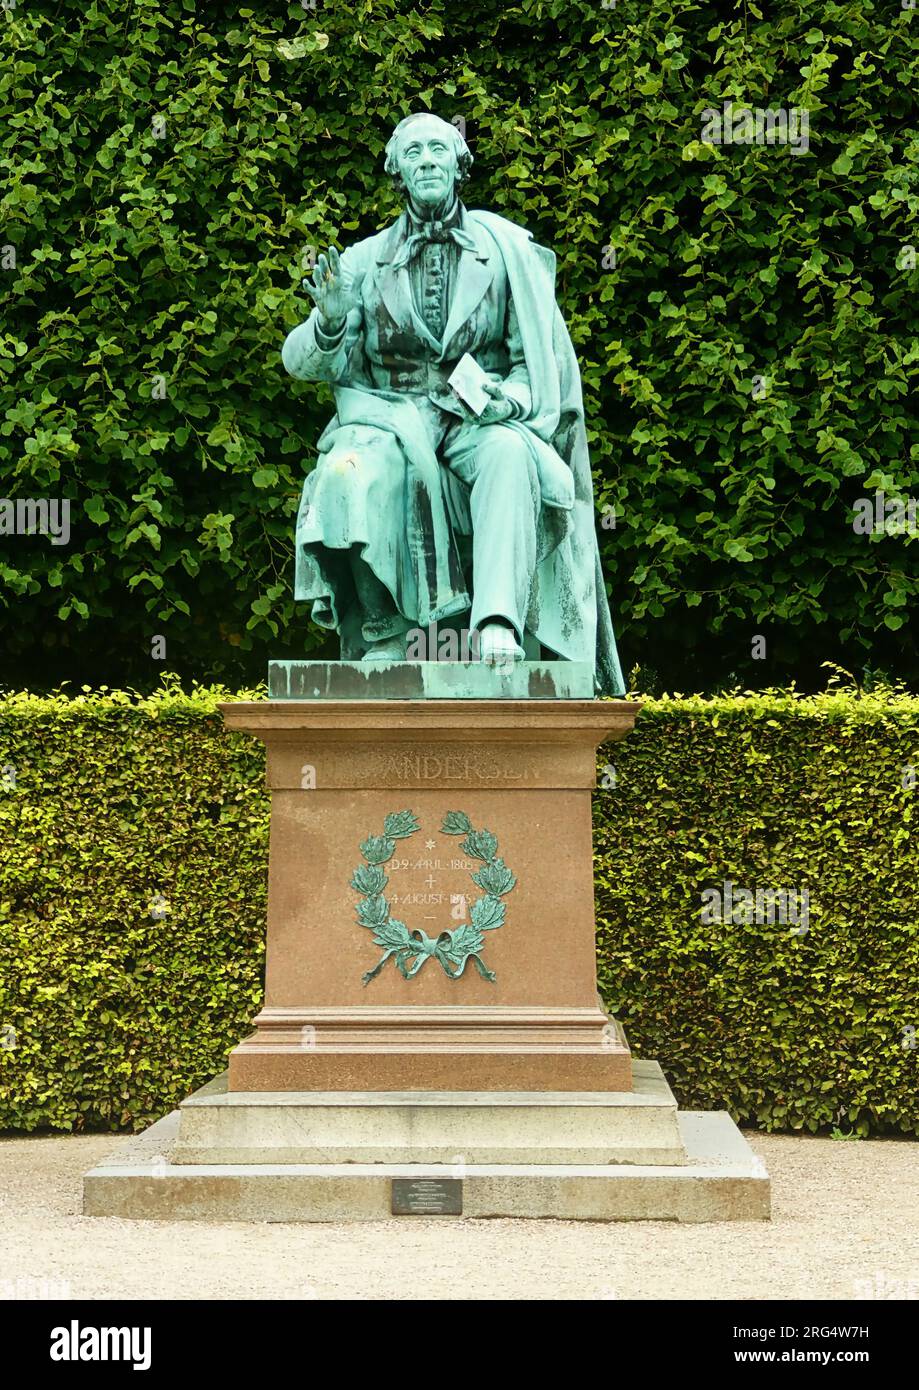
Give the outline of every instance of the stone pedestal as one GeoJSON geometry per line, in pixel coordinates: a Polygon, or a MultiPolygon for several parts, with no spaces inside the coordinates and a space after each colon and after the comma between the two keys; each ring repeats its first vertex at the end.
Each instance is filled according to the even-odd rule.
{"type": "Polygon", "coordinates": [[[231,1052],[229,1069],[84,1178],[84,1212],[137,1219],[320,1221],[425,1216],[704,1221],[765,1218],[769,1213],[769,1176],[726,1114],[681,1114],[656,1062],[632,1062],[625,1037],[597,999],[591,804],[597,746],[631,730],[637,705],[588,699],[590,669],[527,661],[509,669],[355,668],[346,663],[274,663],[270,701],[222,705],[226,725],[265,742],[271,811],[266,997],[252,1034],[231,1052]]]}
{"type": "Polygon", "coordinates": [[[230,1054],[230,1091],[628,1091],[631,1086],[629,1051],[621,1032],[599,1005],[596,984],[591,803],[598,743],[621,737],[633,726],[637,706],[626,701],[560,700],[325,700],[228,703],[221,708],[228,727],[260,737],[267,747],[267,779],[272,795],[265,1007],[255,1020],[255,1032],[230,1054]],[[385,953],[355,915],[364,894],[351,885],[368,839],[384,837],[387,817],[405,815],[419,828],[393,842],[391,855],[381,861],[390,916],[431,939],[471,921],[474,903],[488,892],[472,880],[487,864],[468,852],[468,836],[442,831],[451,813],[497,839],[496,855],[517,880],[503,896],[504,924],[483,932],[482,971],[472,959],[454,979],[433,954],[406,980],[392,956],[369,984],[362,981],[385,953]]]}

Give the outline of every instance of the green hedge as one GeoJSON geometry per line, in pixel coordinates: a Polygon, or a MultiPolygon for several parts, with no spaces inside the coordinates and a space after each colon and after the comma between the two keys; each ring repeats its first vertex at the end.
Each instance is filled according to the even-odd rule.
{"type": "Polygon", "coordinates": [[[599,505],[617,509],[618,528],[599,532],[626,666],[655,666],[670,689],[818,682],[824,658],[918,682],[915,539],[855,535],[852,502],[879,489],[894,497],[919,493],[919,458],[908,397],[918,373],[915,248],[919,219],[916,14],[893,0],[784,0],[780,3],[564,0],[445,0],[253,5],[177,0],[22,0],[0,16],[0,496],[73,498],[73,541],[56,549],[41,538],[3,540],[0,605],[6,680],[48,689],[68,680],[152,688],[162,668],[150,659],[152,636],[166,637],[170,669],[240,685],[260,681],[268,656],[303,655],[321,640],[292,598],[292,527],[301,483],[329,408],[329,391],[287,379],[278,356],[283,335],[310,307],[299,286],[306,249],[347,244],[392,220],[398,201],[382,171],[383,145],[398,117],[420,106],[463,121],[476,158],[467,198],[528,226],[559,254],[559,294],[581,361],[599,505]],[[800,108],[809,114],[809,149],[702,143],[703,112],[730,99],[738,106],[800,108]],[[753,659],[754,636],[768,639],[765,659],[753,659]]]}
{"type": "Polygon", "coordinates": [[[0,1035],[0,1127],[142,1127],[222,1068],[229,1047],[243,1036],[260,1003],[265,920],[268,811],[262,746],[248,737],[226,735],[216,708],[219,689],[135,700],[125,693],[50,699],[17,694],[0,702],[0,1025],[14,1032],[0,1035]],[[12,768],[16,786],[4,788],[4,770],[12,768]]]}
{"type": "MultiPolygon", "coordinates": [[[[596,826],[600,986],[639,1055],[658,1057],[684,1106],[729,1109],[739,1120],[769,1129],[802,1128],[919,1134],[919,1037],[919,897],[913,819],[919,793],[919,700],[888,692],[862,696],[839,692],[803,700],[780,694],[717,700],[669,699],[646,702],[633,735],[601,753],[596,826]],[[727,880],[749,888],[809,890],[810,920],[805,934],[781,925],[702,924],[701,893],[727,880]]],[[[184,697],[176,688],[142,701],[122,693],[43,699],[18,694],[0,702],[0,1128],[141,1127],[221,1069],[259,1007],[266,896],[267,810],[261,744],[224,731],[215,704],[230,693],[211,687],[184,697]]]]}
{"type": "Polygon", "coordinates": [[[648,701],[631,736],[607,752],[613,760],[600,779],[616,784],[597,793],[595,823],[599,972],[602,991],[638,1055],[658,1057],[683,1104],[704,1109],[726,1107],[740,1120],[770,1129],[839,1127],[859,1133],[896,1132],[919,1134],[919,886],[915,834],[919,813],[919,699],[884,692],[858,697],[839,691],[803,700],[783,693],[719,700],[683,699],[648,701]],[[750,889],[808,891],[810,920],[804,933],[787,924],[702,923],[702,893],[727,882],[750,889]]]}

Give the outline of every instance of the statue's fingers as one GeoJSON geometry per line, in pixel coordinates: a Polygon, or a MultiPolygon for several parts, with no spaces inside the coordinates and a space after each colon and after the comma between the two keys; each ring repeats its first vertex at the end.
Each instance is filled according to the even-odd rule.
{"type": "Polygon", "coordinates": [[[333,274],[337,276],[340,268],[340,263],[339,254],[336,248],[330,246],[329,253],[329,261],[333,274]]]}
{"type": "Polygon", "coordinates": [[[320,253],[317,259],[317,270],[320,283],[328,279],[329,263],[325,254],[320,253]]]}

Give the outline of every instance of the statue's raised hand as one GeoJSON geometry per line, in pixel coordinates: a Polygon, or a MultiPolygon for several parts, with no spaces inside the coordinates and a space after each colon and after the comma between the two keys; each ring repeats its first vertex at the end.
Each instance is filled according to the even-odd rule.
{"type": "Polygon", "coordinates": [[[327,255],[320,254],[313,272],[312,280],[305,278],[303,284],[318,309],[322,331],[333,337],[343,326],[349,310],[357,305],[356,295],[346,287],[337,250],[331,247],[327,255]]]}

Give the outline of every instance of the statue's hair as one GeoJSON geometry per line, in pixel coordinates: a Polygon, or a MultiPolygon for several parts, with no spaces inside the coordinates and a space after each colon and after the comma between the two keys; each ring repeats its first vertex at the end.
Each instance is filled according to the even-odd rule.
{"type": "Polygon", "coordinates": [[[397,152],[401,138],[411,124],[423,118],[429,118],[438,122],[443,128],[452,142],[457,161],[457,172],[456,185],[458,186],[466,180],[473,161],[473,157],[460,130],[454,125],[445,121],[431,112],[417,112],[406,117],[397,124],[385,148],[385,172],[392,176],[399,190],[404,186],[397,164],[397,152]]]}

